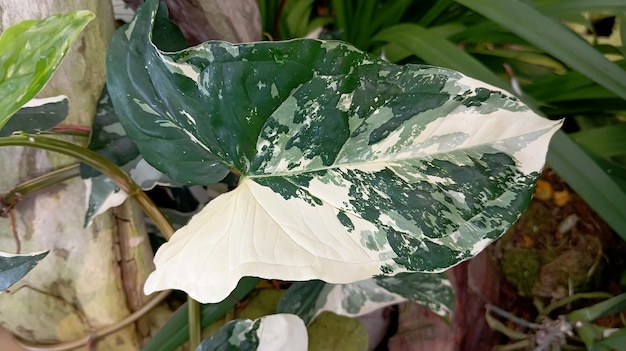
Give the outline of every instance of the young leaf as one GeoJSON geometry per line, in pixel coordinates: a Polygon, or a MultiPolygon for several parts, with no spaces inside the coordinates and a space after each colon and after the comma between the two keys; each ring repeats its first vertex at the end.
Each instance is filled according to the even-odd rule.
{"type": "Polygon", "coordinates": [[[44,252],[38,252],[20,255],[18,255],[0,252],[0,291],[5,290],[27,274],[36,264],[48,254],[48,250],[44,252]]]}
{"type": "Polygon", "coordinates": [[[248,319],[244,320],[238,319],[225,324],[215,335],[201,343],[196,349],[196,351],[244,350],[246,351],[263,350],[307,350],[308,342],[308,337],[306,328],[301,319],[294,315],[288,314],[276,314],[262,317],[253,321],[248,319]]]}
{"type": "Polygon", "coordinates": [[[58,66],[72,43],[85,26],[94,18],[94,13],[87,11],[75,11],[64,15],[60,14],[51,16],[42,20],[31,20],[23,21],[6,29],[0,37],[0,101],[0,130],[5,125],[13,114],[23,105],[31,99],[42,89],[58,66]]]}
{"type": "Polygon", "coordinates": [[[381,276],[349,284],[330,284],[317,280],[294,283],[281,298],[277,311],[279,313],[290,313],[298,315],[307,324],[311,323],[321,312],[328,311],[341,315],[351,317],[361,316],[383,307],[399,303],[408,299],[426,306],[435,313],[445,318],[449,318],[454,306],[454,294],[450,284],[444,273],[437,274],[421,273],[401,273],[395,276],[381,276]]]}
{"type": "Polygon", "coordinates": [[[50,129],[64,120],[69,112],[69,104],[67,96],[56,96],[56,97],[40,99],[32,99],[13,115],[0,130],[0,137],[8,136],[17,131],[22,131],[28,133],[39,133],[50,129]]]}
{"type": "Polygon", "coordinates": [[[227,296],[242,275],[294,280],[320,279],[332,283],[350,283],[377,275],[408,271],[439,272],[475,255],[504,232],[527,205],[539,170],[543,167],[549,137],[558,129],[560,123],[542,119],[509,94],[448,69],[416,65],[396,66],[342,43],[310,40],[240,44],[209,42],[171,54],[158,49],[149,39],[158,9],[158,1],[148,1],[138,12],[134,23],[115,35],[108,57],[107,77],[114,105],[127,132],[137,143],[146,160],[175,179],[200,180],[213,165],[212,178],[232,168],[242,175],[238,188],[213,200],[155,254],[156,271],[147,279],[145,292],[171,288],[183,289],[200,302],[218,301],[227,296]]]}

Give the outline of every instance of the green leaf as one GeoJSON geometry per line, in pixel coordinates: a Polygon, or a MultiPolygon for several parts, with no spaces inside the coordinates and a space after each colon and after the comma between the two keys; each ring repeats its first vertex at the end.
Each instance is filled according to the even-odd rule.
{"type": "Polygon", "coordinates": [[[22,278],[41,260],[48,254],[48,251],[18,255],[0,252],[0,291],[5,290],[22,278]]]}
{"type": "Polygon", "coordinates": [[[307,350],[308,338],[306,329],[301,319],[294,315],[288,314],[276,314],[262,317],[253,321],[249,319],[239,319],[231,321],[224,325],[215,335],[201,343],[196,349],[196,351],[240,351],[251,351],[259,349],[268,350],[307,350]]]}
{"type": "Polygon", "coordinates": [[[309,325],[321,312],[329,311],[339,315],[354,317],[362,316],[380,308],[407,300],[415,301],[427,307],[440,316],[449,319],[454,305],[454,293],[444,273],[435,274],[427,273],[401,273],[395,276],[381,276],[349,284],[329,284],[317,280],[294,283],[282,297],[277,310],[278,313],[292,313],[298,315],[309,325]]]}
{"type": "Polygon", "coordinates": [[[112,63],[136,62],[132,68],[107,71],[113,102],[130,137],[136,141],[144,157],[161,170],[170,169],[190,180],[207,175],[160,136],[174,133],[196,149],[188,148],[186,157],[195,160],[211,160],[225,170],[233,168],[242,176],[238,188],[215,199],[159,249],[155,257],[156,270],[147,280],[145,292],[170,288],[183,289],[200,302],[222,301],[243,275],[292,280],[320,279],[332,283],[350,283],[381,274],[394,274],[405,271],[440,272],[477,254],[506,230],[527,205],[550,138],[560,123],[542,119],[509,94],[448,69],[414,65],[396,66],[342,43],[313,40],[236,44],[209,42],[177,52],[162,52],[149,41],[158,2],[150,1],[140,9],[130,28],[117,34],[107,60],[112,63]],[[133,50],[119,50],[119,43],[126,41],[133,50]],[[121,71],[133,77],[119,78],[121,71]]]}
{"type": "Polygon", "coordinates": [[[579,144],[592,152],[604,157],[609,158],[613,156],[623,155],[626,154],[626,124],[620,124],[616,125],[609,125],[602,127],[585,130],[570,134],[570,138],[579,144]]]}
{"type": "Polygon", "coordinates": [[[388,28],[378,33],[373,39],[388,42],[404,48],[430,64],[436,65],[462,71],[475,78],[504,89],[510,89],[510,86],[489,69],[473,57],[451,42],[430,30],[414,24],[400,24],[388,28]]]}
{"type": "Polygon", "coordinates": [[[605,347],[609,350],[618,350],[626,344],[626,329],[622,328],[609,334],[607,337],[602,340],[597,342],[597,344],[605,347]]]}
{"type": "MultiPolygon", "coordinates": [[[[98,101],[89,144],[88,148],[111,161],[123,170],[144,190],[149,190],[158,185],[176,186],[175,182],[151,166],[145,161],[134,143],[126,134],[114,110],[106,86],[98,101]]],[[[122,191],[112,180],[95,169],[84,164],[80,164],[81,176],[86,182],[88,198],[88,206],[85,216],[85,226],[90,225],[94,217],[113,207],[117,206],[124,202],[128,195],[122,191]]]]}
{"type": "Polygon", "coordinates": [[[557,132],[552,139],[547,159],[548,164],[556,170],[559,174],[622,238],[626,239],[626,214],[623,210],[623,205],[626,201],[626,194],[584,150],[570,139],[565,133],[557,132]]]}
{"type": "Polygon", "coordinates": [[[6,29],[0,37],[0,97],[0,130],[6,124],[11,116],[23,105],[35,96],[44,86],[57,68],[71,44],[86,25],[94,18],[94,14],[88,11],[75,11],[64,15],[60,14],[51,16],[42,20],[31,20],[23,21],[6,29]]]}
{"type": "MultiPolygon", "coordinates": [[[[190,95],[180,95],[175,100],[168,97],[173,95],[173,87],[190,85],[187,77],[171,75],[168,69],[177,69],[177,64],[171,65],[159,59],[153,43],[148,39],[153,25],[161,30],[155,33],[155,43],[168,50],[182,49],[185,42],[183,35],[167,18],[167,9],[163,7],[159,8],[160,16],[157,22],[153,24],[157,2],[147,2],[153,9],[145,5],[139,8],[133,22],[118,29],[113,38],[107,54],[106,73],[109,90],[115,110],[127,134],[136,145],[144,158],[152,166],[180,184],[196,184],[205,185],[219,181],[227,175],[229,170],[214,156],[208,153],[201,139],[197,140],[187,131],[197,128],[193,123],[207,112],[198,91],[190,95]],[[177,125],[167,118],[161,116],[181,116],[182,125],[177,125]],[[127,36],[132,33],[142,36],[142,40],[135,40],[130,44],[127,36]],[[145,80],[153,69],[160,72],[152,78],[153,82],[145,80]]],[[[194,68],[186,67],[191,70],[189,74],[194,73],[194,68]]]]}
{"type": "Polygon", "coordinates": [[[0,137],[11,135],[13,132],[20,131],[33,134],[42,132],[50,129],[63,121],[66,117],[69,111],[69,104],[67,96],[57,96],[57,97],[41,99],[32,99],[13,115],[0,130],[0,137]]]}
{"type": "MultiPolygon", "coordinates": [[[[188,307],[186,302],[149,341],[142,349],[142,351],[170,351],[175,349],[189,340],[188,307]]],[[[202,304],[200,307],[201,323],[201,327],[205,328],[216,321],[223,317],[228,311],[233,309],[239,301],[243,301],[249,293],[253,291],[259,280],[258,278],[244,277],[238,284],[236,288],[229,297],[216,304],[202,304]]]]}
{"type": "Polygon", "coordinates": [[[506,28],[585,75],[599,84],[605,87],[626,100],[626,72],[616,65],[608,60],[583,39],[564,25],[540,12],[525,1],[515,0],[500,1],[484,0],[455,0],[459,3],[475,11],[506,28]]]}

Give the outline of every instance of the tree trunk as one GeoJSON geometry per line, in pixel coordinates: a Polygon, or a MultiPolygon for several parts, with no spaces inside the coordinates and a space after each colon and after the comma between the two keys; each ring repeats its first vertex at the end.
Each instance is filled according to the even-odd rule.
{"type": "MultiPolygon", "coordinates": [[[[89,228],[83,227],[86,210],[86,191],[84,182],[77,177],[23,198],[13,210],[9,218],[0,219],[0,248],[6,252],[16,251],[18,239],[23,252],[50,250],[49,255],[21,281],[0,295],[0,324],[29,343],[59,343],[84,338],[95,330],[117,323],[148,299],[140,293],[143,282],[152,267],[149,243],[145,232],[141,213],[134,204],[126,204],[112,212],[99,216],[89,228]]],[[[5,28],[25,19],[39,19],[55,13],[84,9],[92,10],[96,16],[73,45],[61,66],[40,96],[68,95],[70,102],[70,114],[63,123],[90,127],[105,78],[105,53],[115,28],[111,3],[99,0],[69,0],[26,2],[19,0],[0,0],[0,28],[5,28]]],[[[33,148],[0,148],[0,193],[4,193],[20,183],[77,161],[68,157],[33,148]]],[[[96,342],[100,350],[137,350],[142,342],[140,334],[146,333],[151,320],[144,320],[139,334],[134,324],[96,342]]],[[[73,142],[86,145],[88,140],[76,138],[73,142]]]]}

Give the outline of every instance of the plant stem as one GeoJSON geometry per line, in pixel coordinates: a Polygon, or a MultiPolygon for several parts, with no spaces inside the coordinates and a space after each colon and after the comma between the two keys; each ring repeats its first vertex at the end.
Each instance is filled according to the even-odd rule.
{"type": "Polygon", "coordinates": [[[200,306],[198,302],[191,297],[189,295],[187,298],[188,304],[188,308],[189,336],[190,350],[195,350],[201,342],[201,334],[200,311],[200,306]]]}
{"type": "Polygon", "coordinates": [[[24,133],[18,133],[8,137],[0,137],[0,147],[5,146],[24,146],[37,148],[60,153],[74,158],[98,170],[110,178],[123,191],[127,193],[129,197],[134,198],[149,217],[151,218],[162,233],[168,240],[174,232],[174,230],[169,222],[158,208],[136,183],[122,170],[110,161],[96,153],[83,147],[78,146],[69,142],[48,137],[28,134],[24,133]]]}
{"type": "Polygon", "coordinates": [[[9,206],[17,202],[20,198],[49,186],[54,185],[71,178],[78,176],[80,173],[78,164],[74,164],[45,174],[33,179],[27,181],[15,187],[5,194],[1,200],[5,204],[9,206]]]}
{"type": "MultiPolygon", "coordinates": [[[[74,158],[98,170],[113,180],[130,198],[134,198],[146,214],[152,219],[164,236],[168,239],[173,235],[174,229],[159,209],[145,193],[124,171],[107,159],[90,150],[62,140],[20,132],[8,137],[0,137],[0,146],[20,146],[33,147],[63,154],[74,158]]],[[[170,291],[162,291],[141,308],[118,323],[96,331],[92,334],[82,339],[59,344],[44,346],[21,344],[25,349],[32,351],[60,351],[69,350],[83,346],[93,340],[113,333],[136,321],[161,302],[169,295],[170,291]]],[[[199,330],[199,318],[194,321],[190,321],[190,328],[199,330]]]]}

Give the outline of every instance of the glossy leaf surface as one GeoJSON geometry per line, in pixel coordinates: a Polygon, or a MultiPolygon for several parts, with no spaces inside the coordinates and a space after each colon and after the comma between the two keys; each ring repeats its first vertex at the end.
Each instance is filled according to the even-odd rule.
{"type": "Polygon", "coordinates": [[[27,274],[30,270],[34,268],[36,264],[46,256],[49,252],[38,252],[27,254],[17,255],[1,252],[0,253],[0,291],[8,288],[27,274]]]}
{"type": "Polygon", "coordinates": [[[408,271],[439,272],[475,255],[504,232],[527,205],[538,172],[544,164],[547,143],[559,124],[539,117],[511,95],[448,69],[416,65],[396,66],[342,43],[313,40],[240,44],[209,42],[177,52],[162,52],[150,39],[153,25],[157,33],[165,15],[156,2],[149,2],[139,10],[135,21],[115,35],[108,57],[108,82],[115,107],[124,126],[148,162],[176,180],[190,182],[215,180],[234,168],[242,177],[237,189],[212,201],[156,253],[156,270],[147,280],[145,292],[171,288],[182,289],[201,302],[219,301],[228,295],[242,275],[293,280],[321,279],[331,283],[350,283],[378,275],[408,271]]]}
{"type": "Polygon", "coordinates": [[[302,351],[307,350],[308,340],[307,331],[301,319],[294,315],[288,314],[276,314],[262,317],[253,321],[248,319],[242,320],[240,319],[232,321],[224,325],[215,335],[201,343],[196,349],[196,351],[210,351],[243,350],[247,351],[262,350],[287,350],[302,351]]]}
{"type": "Polygon", "coordinates": [[[13,115],[0,130],[0,137],[11,135],[13,132],[20,131],[33,134],[48,130],[60,123],[65,119],[69,111],[69,102],[67,96],[57,96],[57,97],[41,99],[32,99],[13,115]]]}
{"type": "Polygon", "coordinates": [[[0,97],[0,130],[8,122],[9,118],[42,89],[57,68],[72,43],[85,26],[94,18],[94,14],[88,11],[76,11],[66,14],[54,15],[42,20],[31,20],[23,21],[6,29],[0,37],[0,97]]]}

